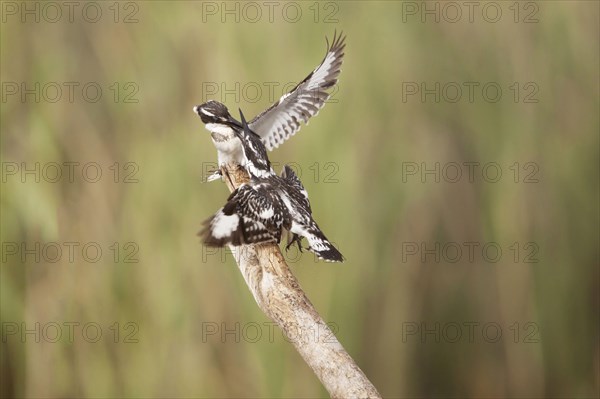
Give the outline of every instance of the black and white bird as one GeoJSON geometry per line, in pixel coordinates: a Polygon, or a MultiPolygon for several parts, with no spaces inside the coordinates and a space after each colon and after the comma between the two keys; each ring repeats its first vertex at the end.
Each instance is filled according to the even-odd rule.
{"type": "MultiPolygon", "coordinates": [[[[338,37],[335,33],[331,45],[327,39],[327,52],[322,62],[303,80],[288,93],[284,95],[275,103],[249,122],[250,129],[258,135],[268,150],[276,148],[282,143],[301,129],[301,122],[307,124],[310,118],[317,115],[318,111],[323,107],[330,94],[328,90],[336,84],[340,72],[344,54],[345,38],[341,33],[338,37]]],[[[218,165],[242,163],[242,149],[239,140],[234,132],[235,127],[241,128],[241,124],[231,116],[226,106],[219,102],[212,100],[194,107],[194,111],[199,115],[207,130],[211,131],[211,136],[218,153],[218,165]]],[[[207,179],[214,180],[220,177],[218,170],[207,179]]]]}
{"type": "Polygon", "coordinates": [[[306,238],[309,245],[308,249],[324,260],[342,262],[344,259],[341,253],[329,242],[312,217],[312,212],[307,192],[298,177],[287,164],[280,177],[275,174],[270,164],[265,146],[260,137],[251,130],[240,109],[241,126],[231,126],[240,142],[243,154],[242,166],[245,167],[250,176],[250,181],[239,186],[229,197],[226,204],[213,217],[206,221],[203,230],[199,233],[206,245],[219,247],[230,244],[235,246],[265,242],[280,242],[282,235],[285,231],[292,233],[293,237],[287,244],[286,250],[296,241],[301,251],[300,238],[306,238]]]}

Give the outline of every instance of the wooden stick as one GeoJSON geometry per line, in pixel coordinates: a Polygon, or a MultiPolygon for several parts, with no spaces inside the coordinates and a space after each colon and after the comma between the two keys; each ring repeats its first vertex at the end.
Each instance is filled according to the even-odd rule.
{"type": "MultiPolygon", "coordinates": [[[[277,244],[265,244],[246,245],[238,247],[230,246],[240,270],[260,309],[281,328],[304,360],[311,368],[327,390],[332,398],[381,398],[380,394],[339,342],[331,330],[317,312],[293,275],[277,244]]],[[[222,172],[226,183],[231,191],[243,183],[249,181],[249,175],[238,165],[222,167],[222,172]]]]}

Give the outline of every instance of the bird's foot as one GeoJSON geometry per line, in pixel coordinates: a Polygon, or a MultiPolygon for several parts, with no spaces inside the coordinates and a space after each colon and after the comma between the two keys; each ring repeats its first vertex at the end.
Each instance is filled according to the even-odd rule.
{"type": "Polygon", "coordinates": [[[297,244],[298,248],[301,253],[303,252],[303,249],[301,245],[301,238],[299,235],[295,234],[293,234],[293,236],[291,240],[289,240],[285,248],[287,252],[291,246],[295,243],[297,244]]]}
{"type": "Polygon", "coordinates": [[[215,170],[206,178],[206,182],[210,182],[221,179],[222,178],[222,174],[221,170],[215,170]]]}

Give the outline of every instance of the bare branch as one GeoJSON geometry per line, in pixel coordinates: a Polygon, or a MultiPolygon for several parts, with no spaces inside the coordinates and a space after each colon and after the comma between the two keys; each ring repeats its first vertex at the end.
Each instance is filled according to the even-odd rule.
{"type": "MultiPolygon", "coordinates": [[[[257,244],[238,247],[230,246],[240,270],[248,286],[261,310],[280,327],[306,362],[311,368],[333,398],[382,398],[376,389],[342,346],[333,333],[317,312],[301,288],[282,255],[279,246],[275,244],[257,244]]],[[[222,170],[225,181],[231,191],[249,180],[249,175],[237,165],[224,167],[222,170]]]]}

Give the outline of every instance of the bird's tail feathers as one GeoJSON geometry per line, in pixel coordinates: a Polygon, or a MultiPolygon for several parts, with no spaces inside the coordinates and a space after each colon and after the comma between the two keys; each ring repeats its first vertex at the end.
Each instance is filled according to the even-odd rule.
{"type": "Polygon", "coordinates": [[[324,235],[316,225],[310,227],[303,235],[307,240],[309,244],[309,250],[317,255],[320,259],[331,262],[344,262],[344,257],[324,235]]]}

